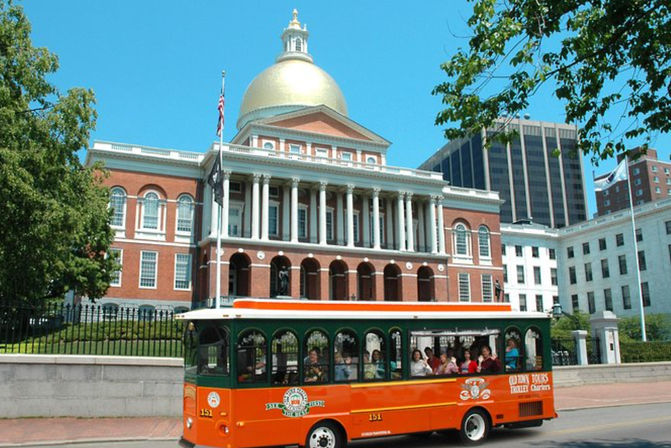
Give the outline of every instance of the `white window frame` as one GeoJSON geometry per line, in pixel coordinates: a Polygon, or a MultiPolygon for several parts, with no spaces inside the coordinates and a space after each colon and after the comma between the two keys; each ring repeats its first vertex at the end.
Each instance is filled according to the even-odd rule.
{"type": "Polygon", "coordinates": [[[192,287],[192,273],[191,271],[192,257],[190,253],[176,253],[174,259],[173,284],[173,289],[180,291],[190,291],[192,287]],[[178,278],[177,277],[177,266],[178,260],[177,262],[179,256],[187,256],[188,260],[187,261],[187,270],[188,288],[181,288],[177,287],[178,278]]]}
{"type": "Polygon", "coordinates": [[[279,236],[280,214],[280,205],[279,201],[269,201],[268,224],[268,236],[279,236]],[[270,216],[270,208],[275,208],[276,212],[275,224],[274,229],[271,225],[270,216]]]}
{"type": "Polygon", "coordinates": [[[234,202],[229,202],[228,235],[230,237],[241,237],[242,235],[243,216],[244,204],[241,202],[236,201],[234,202]],[[233,221],[231,217],[231,213],[234,209],[238,211],[238,232],[231,232],[233,221]]]}
{"type": "MultiPolygon", "coordinates": [[[[115,229],[121,229],[121,230],[125,229],[126,216],[127,206],[127,202],[128,196],[126,191],[122,187],[116,186],[111,189],[110,194],[110,200],[109,207],[114,208],[112,202],[112,198],[115,191],[121,191],[123,198],[123,204],[121,212],[121,224],[117,225],[118,224],[111,224],[111,227],[115,229]]],[[[114,212],[116,216],[116,208],[114,212]]]]}
{"type": "Polygon", "coordinates": [[[458,293],[460,302],[470,302],[471,300],[470,276],[470,274],[466,273],[458,273],[458,293]],[[467,296],[462,296],[462,280],[465,280],[465,283],[468,289],[467,296]]]}
{"type": "Polygon", "coordinates": [[[188,194],[183,194],[178,197],[176,204],[175,233],[181,235],[191,235],[193,231],[194,226],[195,206],[195,202],[192,196],[188,194]],[[180,213],[181,200],[185,198],[188,198],[190,202],[190,208],[191,206],[190,215],[190,230],[188,231],[179,229],[180,213]]]}
{"type": "Polygon", "coordinates": [[[335,238],[334,234],[335,234],[334,230],[335,222],[334,224],[335,215],[334,208],[330,207],[326,207],[326,237],[327,241],[333,241],[335,238]],[[331,226],[329,231],[328,222],[328,217],[329,213],[331,216],[331,226]]]}
{"type": "Polygon", "coordinates": [[[299,204],[298,209],[297,217],[298,231],[298,238],[303,239],[308,238],[309,234],[309,223],[308,206],[304,204],[299,204]],[[303,212],[305,217],[304,220],[304,227],[302,230],[301,223],[301,212],[303,212]]]}
{"type": "Polygon", "coordinates": [[[140,205],[140,211],[139,230],[150,232],[161,233],[162,231],[162,210],[161,201],[162,203],[161,195],[157,191],[153,190],[149,190],[143,194],[142,199],[143,199],[140,205]],[[150,193],[156,195],[157,199],[157,221],[156,228],[145,227],[145,214],[147,198],[150,193]]]}
{"type": "Polygon", "coordinates": [[[482,274],[481,276],[482,298],[483,302],[493,302],[493,297],[492,274],[482,274]],[[488,288],[488,295],[486,293],[488,288]]]}
{"type": "Polygon", "coordinates": [[[355,244],[359,242],[360,240],[360,233],[361,233],[359,228],[360,226],[360,212],[358,211],[353,211],[353,232],[354,240],[355,244]]]}
{"type": "Polygon", "coordinates": [[[157,279],[158,269],[158,251],[141,251],[140,255],[139,264],[139,268],[138,283],[139,289],[157,289],[158,277],[157,279]],[[154,286],[143,286],[142,283],[143,278],[142,275],[142,266],[144,255],[151,253],[155,254],[154,275],[153,280],[154,286]]]}
{"type": "Polygon", "coordinates": [[[116,283],[112,279],[109,284],[110,287],[121,287],[122,285],[123,258],[123,249],[119,248],[110,248],[109,251],[111,253],[118,253],[117,261],[121,268],[117,271],[115,271],[113,275],[116,275],[118,278],[116,283]]]}
{"type": "Polygon", "coordinates": [[[491,253],[491,233],[486,226],[483,225],[478,228],[478,239],[479,253],[479,257],[484,260],[492,260],[491,253]],[[483,255],[483,246],[482,235],[483,237],[484,233],[481,234],[482,231],[486,232],[486,246],[484,246],[486,250],[486,254],[483,255]]]}

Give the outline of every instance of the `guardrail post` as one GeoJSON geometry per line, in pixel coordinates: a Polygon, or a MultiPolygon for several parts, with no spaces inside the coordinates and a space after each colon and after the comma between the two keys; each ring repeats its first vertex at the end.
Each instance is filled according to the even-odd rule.
{"type": "Polygon", "coordinates": [[[576,330],[571,332],[574,338],[578,365],[588,365],[587,344],[586,346],[587,331],[583,330],[576,330]]]}

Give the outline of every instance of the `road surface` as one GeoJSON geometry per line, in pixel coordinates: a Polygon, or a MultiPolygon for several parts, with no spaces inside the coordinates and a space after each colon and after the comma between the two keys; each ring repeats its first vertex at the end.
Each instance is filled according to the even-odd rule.
{"type": "MultiPolygon", "coordinates": [[[[671,448],[671,402],[658,404],[638,405],[566,411],[560,413],[560,418],[546,423],[541,428],[519,429],[497,429],[492,431],[484,447],[535,447],[604,448],[608,447],[659,448],[671,448]]],[[[350,446],[354,448],[437,448],[457,445],[458,439],[456,435],[443,435],[435,434],[427,438],[408,436],[387,438],[353,442],[350,446]]],[[[69,445],[78,448],[177,448],[177,441],[148,441],[97,443],[80,443],[69,445]]]]}

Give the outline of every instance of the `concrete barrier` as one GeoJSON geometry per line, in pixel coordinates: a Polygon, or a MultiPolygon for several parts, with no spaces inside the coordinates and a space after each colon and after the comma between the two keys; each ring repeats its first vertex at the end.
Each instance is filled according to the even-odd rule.
{"type": "Polygon", "coordinates": [[[0,418],[33,417],[57,417],[61,416],[84,417],[178,416],[182,414],[182,385],[183,375],[182,360],[177,358],[122,357],[41,355],[0,355],[0,418]]]}
{"type": "MultiPolygon", "coordinates": [[[[183,373],[182,360],[178,358],[118,357],[58,355],[0,355],[0,418],[37,417],[99,417],[180,416],[182,408],[182,381],[183,373]]],[[[554,382],[556,387],[567,387],[591,384],[658,381],[671,380],[671,362],[652,363],[558,367],[554,369],[554,382]]]]}
{"type": "Polygon", "coordinates": [[[554,387],[568,387],[595,384],[602,384],[634,382],[638,383],[642,382],[671,381],[671,362],[652,362],[650,363],[612,364],[603,365],[571,366],[554,367],[553,371],[554,387]]]}

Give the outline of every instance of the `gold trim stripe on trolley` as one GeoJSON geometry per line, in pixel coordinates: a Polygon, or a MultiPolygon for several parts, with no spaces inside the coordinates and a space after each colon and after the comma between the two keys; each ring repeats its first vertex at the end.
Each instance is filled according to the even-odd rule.
{"type": "Polygon", "coordinates": [[[408,385],[429,384],[444,383],[448,383],[455,382],[458,380],[455,378],[443,378],[445,379],[422,380],[396,381],[381,382],[361,383],[353,383],[349,385],[353,389],[360,388],[383,387],[405,386],[408,385]]]}
{"type": "Polygon", "coordinates": [[[363,413],[380,412],[389,411],[404,410],[426,408],[452,406],[458,404],[455,402],[444,402],[442,403],[437,403],[417,405],[412,405],[392,407],[377,408],[352,410],[351,413],[354,414],[363,413]]]}

